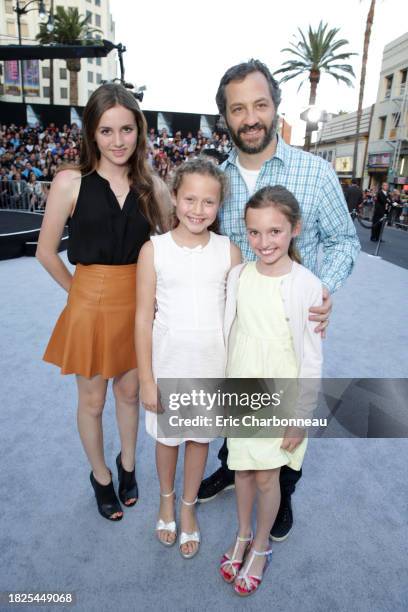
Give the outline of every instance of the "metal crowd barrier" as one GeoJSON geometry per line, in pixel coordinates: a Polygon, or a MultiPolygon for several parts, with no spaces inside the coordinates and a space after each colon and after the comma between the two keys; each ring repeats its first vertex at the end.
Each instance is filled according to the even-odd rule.
{"type": "Polygon", "coordinates": [[[374,208],[374,205],[369,205],[363,204],[362,216],[364,220],[371,222],[372,220],[374,208]]]}
{"type": "Polygon", "coordinates": [[[0,208],[11,210],[24,210],[34,212],[43,212],[45,208],[49,190],[51,183],[47,181],[37,181],[33,183],[28,183],[24,180],[16,181],[6,181],[2,180],[0,183],[0,208]]]}

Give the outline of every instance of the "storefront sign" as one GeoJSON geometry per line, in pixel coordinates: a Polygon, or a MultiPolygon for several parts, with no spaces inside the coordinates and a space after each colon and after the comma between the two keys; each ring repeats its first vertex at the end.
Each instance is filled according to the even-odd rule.
{"type": "Polygon", "coordinates": [[[34,97],[40,95],[40,88],[39,65],[39,60],[34,59],[34,60],[23,60],[24,88],[24,92],[26,96],[34,97]]]}
{"type": "Polygon", "coordinates": [[[19,63],[17,60],[13,60],[9,61],[4,61],[4,93],[7,95],[12,95],[17,96],[21,95],[21,93],[19,63]]]}
{"type": "MultiPolygon", "coordinates": [[[[22,62],[24,78],[24,94],[31,97],[40,95],[40,85],[39,64],[39,60],[24,60],[22,62]]],[[[4,61],[4,93],[8,95],[21,96],[20,62],[18,60],[4,61]]]]}
{"type": "Polygon", "coordinates": [[[352,170],[352,157],[336,157],[335,164],[335,168],[336,172],[341,173],[350,173],[352,170]]]}
{"type": "Polygon", "coordinates": [[[368,155],[368,167],[370,168],[381,167],[381,168],[388,167],[390,164],[390,159],[391,155],[388,151],[388,153],[372,154],[368,155]]]}

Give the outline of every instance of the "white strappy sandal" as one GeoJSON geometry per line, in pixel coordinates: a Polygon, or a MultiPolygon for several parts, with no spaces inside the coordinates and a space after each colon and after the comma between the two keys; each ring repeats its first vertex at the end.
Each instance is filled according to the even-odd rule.
{"type": "Polygon", "coordinates": [[[221,575],[225,582],[230,583],[234,581],[244,562],[245,557],[248,550],[252,543],[253,537],[251,532],[251,536],[247,538],[237,536],[236,541],[233,552],[231,558],[226,552],[221,559],[219,569],[221,575]],[[240,543],[247,543],[242,554],[242,559],[237,559],[236,557],[240,543]],[[228,568],[230,572],[226,571],[228,568]]]}
{"type": "Polygon", "coordinates": [[[234,590],[236,594],[242,597],[248,596],[254,593],[259,587],[262,581],[266,569],[270,562],[272,554],[272,550],[271,549],[261,552],[252,549],[250,552],[250,559],[244,571],[236,576],[234,583],[234,590]],[[251,566],[256,556],[266,556],[266,561],[261,576],[248,574],[251,566]],[[236,582],[241,579],[245,582],[242,586],[236,582]]]}
{"type": "MultiPolygon", "coordinates": [[[[175,521],[165,522],[160,517],[156,524],[156,535],[159,542],[165,546],[169,547],[174,545],[176,541],[177,536],[176,523],[175,521]],[[158,532],[162,530],[167,531],[174,535],[174,539],[171,541],[166,541],[161,539],[158,532]]],[[[174,488],[170,493],[166,494],[160,493],[160,497],[167,498],[175,494],[174,488]]]]}
{"type": "MultiPolygon", "coordinates": [[[[179,539],[179,549],[180,553],[183,558],[188,559],[192,558],[198,553],[200,546],[200,532],[201,531],[197,530],[191,533],[181,532],[179,539]],[[181,546],[188,542],[197,542],[198,544],[197,548],[191,553],[185,553],[181,550],[181,546]]],[[[187,502],[181,497],[181,502],[187,506],[194,506],[197,502],[197,498],[192,502],[187,502]]]]}

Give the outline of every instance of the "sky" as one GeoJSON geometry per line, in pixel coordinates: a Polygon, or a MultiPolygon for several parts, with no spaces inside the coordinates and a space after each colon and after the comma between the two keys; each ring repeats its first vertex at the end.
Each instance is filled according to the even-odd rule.
{"type": "MultiPolygon", "coordinates": [[[[127,50],[124,56],[126,80],[146,87],[142,108],[149,110],[173,111],[215,114],[217,110],[214,99],[220,78],[228,67],[253,57],[265,62],[273,73],[290,56],[280,51],[295,39],[298,28],[305,30],[310,25],[316,28],[320,20],[340,29],[337,36],[350,42],[344,49],[358,54],[347,61],[353,66],[356,77],[353,88],[337,83],[333,77],[323,75],[318,87],[317,105],[328,112],[353,111],[357,109],[364,32],[370,0],[286,0],[279,2],[272,0],[209,0],[202,2],[191,0],[135,0],[110,0],[110,8],[116,27],[116,41],[125,45],[127,50]]],[[[408,31],[408,2],[404,0],[377,0],[369,52],[364,101],[363,106],[368,106],[376,101],[383,49],[386,44],[408,31]]],[[[297,91],[301,78],[282,84],[282,101],[279,110],[292,126],[292,144],[303,144],[304,124],[298,117],[307,106],[309,94],[308,81],[297,91]]]]}

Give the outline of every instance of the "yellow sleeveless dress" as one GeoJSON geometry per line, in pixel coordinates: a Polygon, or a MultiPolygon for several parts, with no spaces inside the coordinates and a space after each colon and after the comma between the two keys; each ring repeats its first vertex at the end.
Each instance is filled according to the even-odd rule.
{"type": "MultiPolygon", "coordinates": [[[[257,269],[255,261],[246,265],[240,276],[237,299],[237,316],[231,333],[227,369],[227,378],[276,378],[285,379],[298,377],[298,369],[290,330],[285,314],[280,291],[280,284],[283,277],[271,277],[261,274],[257,269]]],[[[228,468],[235,470],[262,470],[278,468],[284,465],[300,471],[307,444],[307,438],[292,452],[281,449],[282,437],[255,437],[247,438],[228,438],[228,468]]]]}

